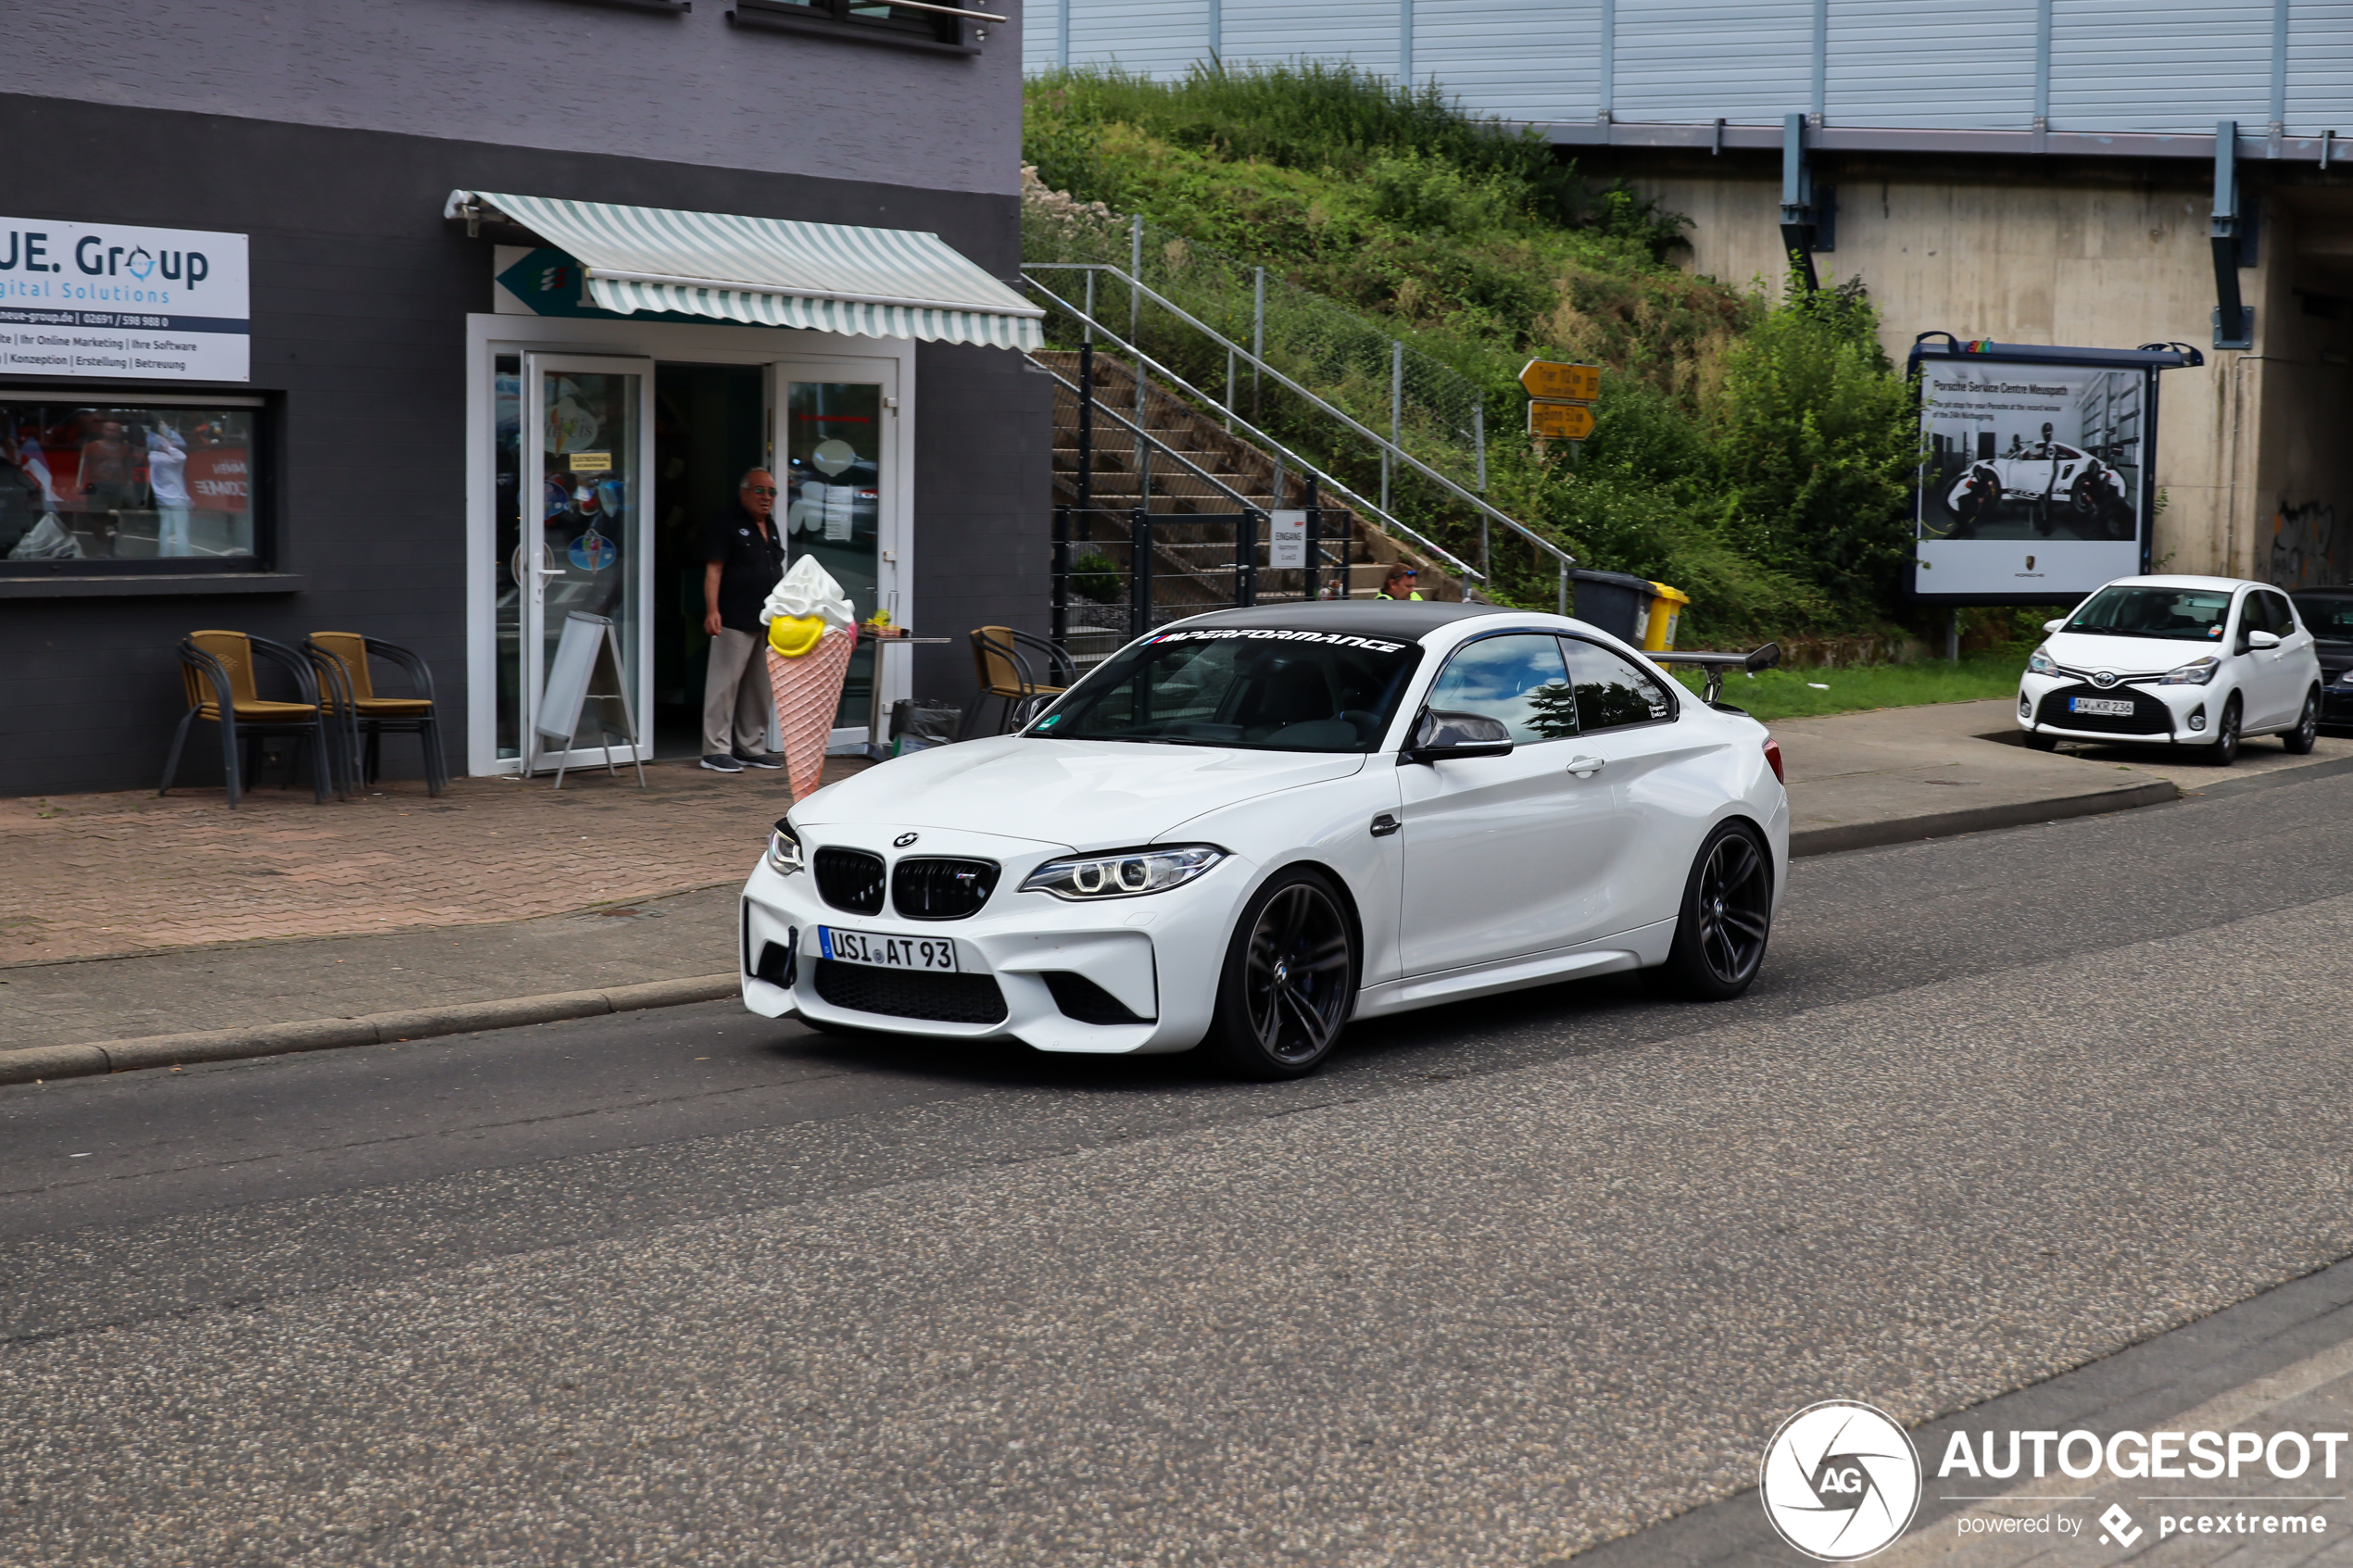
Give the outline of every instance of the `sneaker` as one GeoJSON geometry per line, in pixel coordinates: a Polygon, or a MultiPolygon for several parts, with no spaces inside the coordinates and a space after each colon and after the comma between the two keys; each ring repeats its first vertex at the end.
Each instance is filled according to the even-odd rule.
{"type": "Polygon", "coordinates": [[[781,770],[785,767],[784,759],[777,755],[767,753],[749,754],[737,752],[733,755],[733,760],[748,768],[774,771],[781,770]]]}
{"type": "Polygon", "coordinates": [[[736,773],[744,771],[743,764],[731,756],[724,755],[705,755],[700,759],[700,767],[706,770],[725,773],[736,773]]]}

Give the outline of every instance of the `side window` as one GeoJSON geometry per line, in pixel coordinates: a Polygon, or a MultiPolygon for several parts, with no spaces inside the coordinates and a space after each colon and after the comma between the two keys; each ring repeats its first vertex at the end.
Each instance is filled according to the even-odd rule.
{"type": "Polygon", "coordinates": [[[2271,629],[2284,639],[2295,634],[2298,629],[2290,601],[2283,595],[2267,591],[2261,596],[2269,607],[2271,629]]]}
{"type": "Polygon", "coordinates": [[[2248,634],[2254,631],[2272,631],[2270,609],[2262,592],[2250,590],[2244,596],[2239,611],[2239,621],[2234,645],[2236,651],[2243,653],[2248,650],[2248,634]]]}
{"type": "Polygon", "coordinates": [[[1612,651],[1579,639],[1567,638],[1561,640],[1568,661],[1579,729],[1589,731],[1650,722],[1670,718],[1675,710],[1668,696],[1655,678],[1612,651]]]}
{"type": "Polygon", "coordinates": [[[1558,640],[1550,633],[1503,634],[1476,641],[1457,651],[1435,684],[1427,703],[1429,709],[1466,712],[1494,718],[1506,725],[1515,741],[1525,744],[1566,737],[1577,732],[1577,703],[1572,699],[1558,640]]]}

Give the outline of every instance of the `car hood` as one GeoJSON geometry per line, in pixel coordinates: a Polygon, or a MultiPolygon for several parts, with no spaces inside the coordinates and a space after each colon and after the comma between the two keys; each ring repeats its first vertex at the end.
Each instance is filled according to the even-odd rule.
{"type": "Polygon", "coordinates": [[[934,748],[890,761],[820,790],[794,808],[792,820],[805,826],[867,824],[974,832],[1053,844],[1082,851],[1152,843],[1195,817],[1269,794],[1350,776],[1365,767],[1365,755],[1238,750],[1114,742],[1074,742],[1006,735],[934,748]]]}
{"type": "Polygon", "coordinates": [[[2222,643],[2058,633],[2049,635],[2044,646],[2051,659],[2068,668],[2089,671],[2109,671],[2120,675],[2161,673],[2210,655],[2220,657],[2225,650],[2222,643]]]}

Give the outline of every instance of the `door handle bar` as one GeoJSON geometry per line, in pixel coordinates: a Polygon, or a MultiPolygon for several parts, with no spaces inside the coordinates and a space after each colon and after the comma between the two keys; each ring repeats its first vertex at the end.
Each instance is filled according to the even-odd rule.
{"type": "Polygon", "coordinates": [[[1581,777],[1589,777],[1602,770],[1605,765],[1605,759],[1598,757],[1581,756],[1571,759],[1566,770],[1572,774],[1581,777]]]}

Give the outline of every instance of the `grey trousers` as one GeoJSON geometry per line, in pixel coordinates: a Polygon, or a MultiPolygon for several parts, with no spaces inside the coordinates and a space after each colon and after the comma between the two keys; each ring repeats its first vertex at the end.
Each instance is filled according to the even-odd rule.
{"type": "Polygon", "coordinates": [[[774,713],[764,636],[727,627],[710,645],[703,716],[703,756],[767,753],[774,713]]]}

